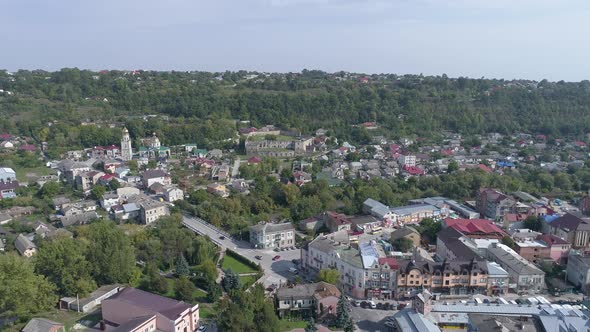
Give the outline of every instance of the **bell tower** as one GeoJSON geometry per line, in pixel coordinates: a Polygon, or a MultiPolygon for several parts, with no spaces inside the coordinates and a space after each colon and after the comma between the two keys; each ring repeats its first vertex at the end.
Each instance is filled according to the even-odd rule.
{"type": "Polygon", "coordinates": [[[123,161],[128,161],[132,160],[133,153],[132,150],[131,140],[130,138],[128,128],[124,127],[122,132],[121,147],[121,157],[123,161]]]}

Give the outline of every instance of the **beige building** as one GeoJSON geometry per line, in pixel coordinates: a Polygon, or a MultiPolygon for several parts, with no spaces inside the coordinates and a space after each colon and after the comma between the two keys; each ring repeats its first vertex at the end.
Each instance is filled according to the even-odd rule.
{"type": "Polygon", "coordinates": [[[287,222],[287,223],[274,224],[270,223],[263,223],[256,225],[250,227],[250,243],[257,248],[278,248],[291,247],[295,246],[295,233],[293,225],[287,222]]]}
{"type": "Polygon", "coordinates": [[[147,225],[157,221],[160,217],[169,215],[170,213],[168,207],[165,203],[160,202],[150,198],[144,195],[138,195],[131,197],[128,201],[128,203],[134,203],[139,206],[140,210],[139,217],[141,222],[147,225]]]}

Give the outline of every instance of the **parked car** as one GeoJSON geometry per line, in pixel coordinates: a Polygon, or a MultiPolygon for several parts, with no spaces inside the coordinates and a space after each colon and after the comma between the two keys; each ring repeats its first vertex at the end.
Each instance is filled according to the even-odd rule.
{"type": "Polygon", "coordinates": [[[374,301],[370,300],[372,301],[368,301],[369,306],[372,310],[373,309],[377,308],[377,304],[374,301]]]}
{"type": "Polygon", "coordinates": [[[259,260],[262,260],[262,256],[260,255],[256,255],[255,258],[259,260]]]}
{"type": "Polygon", "coordinates": [[[225,236],[221,235],[219,238],[219,239],[224,240],[225,238],[225,236]]]}
{"type": "Polygon", "coordinates": [[[352,302],[353,306],[358,307],[361,305],[361,301],[357,300],[356,300],[352,302]]]}
{"type": "Polygon", "coordinates": [[[399,303],[397,306],[397,310],[401,310],[405,308],[406,307],[406,303],[399,303]]]}
{"type": "Polygon", "coordinates": [[[272,260],[275,261],[279,260],[281,258],[279,257],[281,256],[278,255],[274,256],[272,260]]]}
{"type": "Polygon", "coordinates": [[[207,330],[207,326],[202,325],[198,327],[197,331],[200,332],[205,332],[207,330]]]}
{"type": "Polygon", "coordinates": [[[369,305],[367,301],[362,301],[360,304],[361,308],[367,308],[369,305]]]}

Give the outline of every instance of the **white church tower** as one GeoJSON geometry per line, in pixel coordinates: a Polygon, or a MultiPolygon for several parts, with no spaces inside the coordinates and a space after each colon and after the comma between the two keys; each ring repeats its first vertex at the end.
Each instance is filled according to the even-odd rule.
{"type": "Polygon", "coordinates": [[[123,129],[123,133],[121,141],[121,157],[123,161],[128,161],[132,160],[133,153],[132,152],[132,147],[128,129],[125,126],[123,129]]]}

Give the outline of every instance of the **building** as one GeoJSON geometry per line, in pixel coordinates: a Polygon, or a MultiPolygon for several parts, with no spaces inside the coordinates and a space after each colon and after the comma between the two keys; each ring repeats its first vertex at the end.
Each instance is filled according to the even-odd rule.
{"type": "Polygon", "coordinates": [[[420,290],[425,289],[442,294],[455,295],[482,294],[487,294],[488,280],[487,261],[475,258],[470,261],[452,260],[445,260],[441,262],[435,262],[423,259],[399,260],[399,270],[397,278],[396,292],[397,298],[410,297],[420,290]]]}
{"type": "Polygon", "coordinates": [[[15,242],[15,247],[21,256],[27,257],[31,257],[37,253],[37,247],[28,237],[23,234],[19,234],[16,239],[15,242]]]}
{"type": "Polygon", "coordinates": [[[490,220],[484,219],[452,219],[448,218],[443,221],[442,227],[445,228],[450,227],[457,230],[467,237],[474,239],[497,239],[499,240],[508,235],[490,220]]]}
{"type": "Polygon", "coordinates": [[[133,154],[131,141],[128,129],[124,127],[122,132],[121,147],[121,159],[124,161],[128,161],[132,160],[133,154]]]}
{"type": "Polygon", "coordinates": [[[0,182],[0,199],[7,199],[14,198],[17,196],[16,191],[19,187],[20,186],[18,181],[13,181],[9,182],[0,182]]]}
{"type": "Polygon", "coordinates": [[[349,218],[345,215],[340,213],[332,212],[327,212],[324,217],[325,219],[325,224],[330,231],[331,232],[336,232],[342,230],[351,230],[351,222],[349,218]]]}
{"type": "Polygon", "coordinates": [[[540,241],[534,240],[522,240],[518,241],[515,241],[515,245],[514,250],[521,256],[531,262],[538,264],[542,262],[547,259],[550,259],[550,248],[545,244],[540,241]]]}
{"type": "Polygon", "coordinates": [[[383,222],[370,215],[362,215],[358,216],[347,217],[351,223],[351,227],[357,231],[370,232],[377,229],[380,229],[383,224],[383,222]]]}
{"type": "Polygon", "coordinates": [[[415,167],[416,165],[416,156],[414,155],[400,155],[398,158],[398,163],[402,166],[415,167]]]}
{"type": "Polygon", "coordinates": [[[147,170],[143,173],[142,178],[142,183],[145,188],[149,188],[151,186],[155,183],[159,183],[164,186],[168,186],[171,185],[171,178],[169,174],[162,170],[157,169],[153,170],[147,170]]]}
{"type": "Polygon", "coordinates": [[[421,243],[421,237],[419,232],[414,228],[410,226],[407,226],[397,229],[391,233],[391,239],[390,237],[391,243],[392,243],[397,240],[403,238],[405,238],[411,241],[414,247],[419,247],[421,243]]]}
{"type": "Polygon", "coordinates": [[[509,285],[509,273],[498,264],[499,263],[487,261],[488,279],[487,288],[488,286],[487,293],[488,296],[500,296],[504,295],[508,293],[509,285]]]}
{"type": "Polygon", "coordinates": [[[143,195],[136,195],[128,199],[128,204],[135,204],[139,209],[139,219],[141,223],[148,225],[158,220],[160,217],[169,215],[170,213],[167,205],[163,203],[150,198],[150,197],[143,195]]]}
{"type": "Polygon", "coordinates": [[[382,203],[368,197],[363,203],[363,212],[371,215],[381,220],[390,219],[392,215],[389,207],[382,203]]]}
{"type": "Polygon", "coordinates": [[[189,332],[196,331],[199,321],[199,304],[194,305],[157,295],[134,288],[126,288],[108,299],[102,301],[102,317],[105,324],[119,328],[115,331],[141,332],[158,330],[164,332],[189,332]]]}
{"type": "Polygon", "coordinates": [[[74,311],[85,313],[93,311],[97,307],[106,299],[107,299],[124,289],[122,285],[115,284],[113,285],[105,285],[100,287],[94,291],[87,297],[79,299],[70,297],[65,297],[60,299],[59,306],[60,309],[68,309],[74,311]]]}
{"type": "Polygon", "coordinates": [[[164,199],[168,202],[172,202],[185,199],[184,198],[184,194],[182,190],[177,187],[166,187],[164,190],[163,195],[164,199]]]}
{"type": "Polygon", "coordinates": [[[440,210],[438,207],[428,204],[417,204],[411,205],[398,207],[390,209],[391,215],[391,221],[400,225],[413,224],[417,224],[425,218],[438,218],[440,214],[440,210]]]}
{"type": "Polygon", "coordinates": [[[566,271],[568,281],[574,285],[579,288],[587,295],[590,288],[590,256],[581,255],[579,252],[573,251],[569,253],[566,271]]]}
{"type": "Polygon", "coordinates": [[[537,240],[542,243],[549,247],[549,258],[556,262],[557,264],[562,265],[567,261],[568,254],[571,248],[571,244],[568,242],[554,235],[548,234],[543,234],[538,237],[537,240]]]}
{"type": "Polygon", "coordinates": [[[296,313],[303,317],[307,317],[314,315],[316,320],[321,319],[324,317],[336,314],[336,306],[341,294],[337,287],[331,284],[324,282],[297,285],[290,287],[281,287],[276,291],[275,298],[275,307],[278,313],[279,317],[283,317],[288,313],[292,314],[296,313]]]}
{"type": "Polygon", "coordinates": [[[12,182],[17,180],[16,177],[16,173],[12,168],[4,167],[0,167],[0,182],[12,182]]]}
{"type": "Polygon", "coordinates": [[[52,321],[48,319],[42,318],[32,318],[25,326],[21,331],[24,332],[65,332],[65,328],[64,324],[52,321]]]}
{"type": "Polygon", "coordinates": [[[139,158],[151,159],[168,158],[171,154],[170,148],[162,145],[160,141],[155,132],[154,132],[151,137],[147,137],[141,140],[143,145],[139,149],[139,158]]]}
{"type": "Polygon", "coordinates": [[[487,257],[488,259],[497,263],[505,270],[509,273],[509,278],[510,282],[509,287],[517,291],[539,292],[545,289],[545,273],[532,263],[522,257],[508,246],[498,243],[492,243],[487,251],[487,257]]]}
{"type": "Polygon", "coordinates": [[[494,189],[488,188],[483,188],[478,193],[476,201],[476,206],[479,213],[486,217],[495,220],[501,220],[505,214],[511,213],[515,213],[516,209],[516,200],[494,189]]]}
{"type": "Polygon", "coordinates": [[[463,204],[457,202],[457,201],[449,199],[450,198],[435,196],[437,197],[430,197],[411,200],[408,202],[411,204],[428,204],[433,205],[439,207],[440,211],[441,218],[445,218],[450,215],[454,214],[460,218],[473,219],[479,218],[480,214],[463,204]]]}
{"type": "Polygon", "coordinates": [[[302,155],[308,153],[313,147],[313,137],[298,137],[282,135],[278,135],[278,133],[273,133],[274,135],[267,133],[267,135],[252,135],[247,137],[245,144],[246,153],[251,156],[254,155],[272,157],[293,157],[297,155],[302,155]]]}
{"type": "Polygon", "coordinates": [[[295,246],[295,230],[290,222],[277,224],[269,223],[261,223],[250,227],[250,243],[256,248],[283,248],[295,246]]]}
{"type": "Polygon", "coordinates": [[[478,253],[472,249],[474,247],[469,243],[469,239],[464,236],[461,232],[451,227],[447,227],[439,232],[437,235],[436,256],[441,260],[447,260],[451,261],[456,260],[471,260],[477,257],[478,253]]]}
{"type": "Polygon", "coordinates": [[[567,213],[562,216],[552,221],[549,225],[549,233],[559,238],[563,239],[572,245],[572,248],[581,249],[588,247],[590,239],[590,218],[578,216],[572,213],[567,213]]]}

